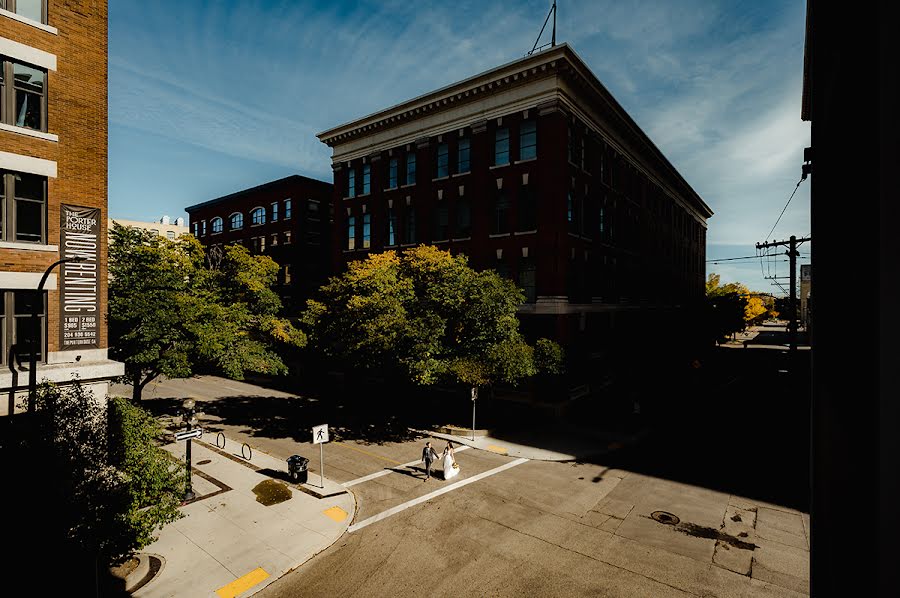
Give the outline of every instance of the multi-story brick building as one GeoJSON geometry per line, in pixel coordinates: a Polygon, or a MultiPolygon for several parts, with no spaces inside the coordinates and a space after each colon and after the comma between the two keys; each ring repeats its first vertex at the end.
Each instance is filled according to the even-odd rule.
{"type": "Polygon", "coordinates": [[[668,318],[664,311],[699,299],[704,293],[706,221],[713,213],[568,44],[564,43],[318,134],[319,139],[333,149],[335,225],[339,235],[331,250],[335,269],[373,252],[425,243],[467,254],[475,268],[493,268],[517,281],[524,291],[528,302],[521,308],[523,325],[530,334],[553,336],[582,357],[598,350],[598,339],[619,339],[616,329],[631,336],[668,318]]]}
{"type": "Polygon", "coordinates": [[[114,223],[121,225],[150,231],[157,235],[165,237],[171,240],[176,240],[180,235],[189,233],[189,229],[185,224],[183,218],[179,217],[172,221],[168,216],[164,216],[157,221],[151,222],[128,220],[117,218],[110,218],[107,222],[108,229],[112,229],[114,223]]]}
{"type": "Polygon", "coordinates": [[[263,253],[273,258],[280,266],[278,289],[288,314],[298,313],[304,306],[306,298],[325,281],[329,272],[328,251],[331,228],[332,184],[297,175],[293,175],[188,207],[189,230],[208,248],[236,243],[242,244],[255,254],[263,253]]]}
{"type": "Polygon", "coordinates": [[[109,378],[123,374],[123,364],[107,360],[107,332],[105,320],[107,285],[106,255],[107,169],[107,2],[100,0],[0,0],[0,203],[2,207],[2,234],[0,241],[0,343],[5,365],[0,372],[0,391],[9,397],[0,404],[0,414],[10,414],[28,383],[31,351],[38,361],[37,379],[65,383],[77,376],[99,396],[105,396],[109,378]],[[60,259],[78,257],[83,261],[60,264],[52,268],[40,293],[41,277],[60,259]]]}

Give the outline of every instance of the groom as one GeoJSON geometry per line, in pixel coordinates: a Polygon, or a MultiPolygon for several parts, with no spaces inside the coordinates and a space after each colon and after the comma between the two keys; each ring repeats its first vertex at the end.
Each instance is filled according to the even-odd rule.
{"type": "Polygon", "coordinates": [[[426,476],[423,481],[427,481],[431,476],[431,470],[433,461],[437,460],[438,456],[436,452],[432,447],[429,440],[426,444],[422,454],[422,460],[425,464],[426,476]]]}

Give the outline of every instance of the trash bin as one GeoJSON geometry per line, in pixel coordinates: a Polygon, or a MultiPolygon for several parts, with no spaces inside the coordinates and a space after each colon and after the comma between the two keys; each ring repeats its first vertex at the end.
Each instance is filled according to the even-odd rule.
{"type": "Polygon", "coordinates": [[[308,467],[309,459],[299,455],[293,455],[287,459],[289,477],[296,483],[306,483],[308,479],[308,467]]]}

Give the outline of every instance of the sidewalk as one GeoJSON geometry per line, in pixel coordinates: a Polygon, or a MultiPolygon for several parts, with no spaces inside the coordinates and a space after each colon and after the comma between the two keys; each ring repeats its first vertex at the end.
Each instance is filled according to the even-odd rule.
{"type": "MultiPolygon", "coordinates": [[[[347,529],[354,517],[356,507],[354,497],[340,486],[326,479],[324,489],[320,489],[318,476],[314,476],[302,487],[284,482],[287,465],[281,460],[255,449],[249,462],[241,457],[240,444],[228,440],[223,451],[208,442],[193,440],[192,445],[192,485],[197,498],[181,508],[184,517],[159,531],[158,540],[141,552],[160,557],[163,563],[158,575],[133,594],[136,598],[149,598],[179,596],[226,597],[251,595],[303,563],[335,542],[347,529]],[[258,501],[254,488],[271,504],[273,495],[283,494],[285,500],[266,506],[258,501]]],[[[183,461],[186,443],[178,442],[163,447],[183,461]]]]}

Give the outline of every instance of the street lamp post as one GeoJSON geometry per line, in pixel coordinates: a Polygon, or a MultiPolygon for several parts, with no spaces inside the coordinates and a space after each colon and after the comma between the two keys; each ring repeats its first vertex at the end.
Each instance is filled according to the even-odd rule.
{"type": "Polygon", "coordinates": [[[28,411],[32,414],[35,410],[37,378],[37,350],[41,343],[41,334],[38,313],[38,303],[43,304],[43,292],[44,286],[52,270],[57,266],[64,263],[73,262],[82,262],[86,259],[82,257],[72,257],[61,259],[50,265],[43,274],[36,291],[36,300],[32,305],[31,324],[32,322],[32,337],[29,349],[29,392],[28,411]]]}
{"type": "MultiPolygon", "coordinates": [[[[192,500],[196,497],[192,490],[191,469],[191,440],[189,437],[186,441],[186,489],[184,498],[185,502],[192,500]]],[[[187,431],[191,430],[193,425],[197,422],[195,408],[195,401],[189,398],[184,401],[182,405],[184,410],[183,419],[187,425],[187,431]]]]}
{"type": "Polygon", "coordinates": [[[472,441],[476,440],[475,439],[475,402],[478,396],[478,387],[471,387],[472,412],[472,441]]]}

